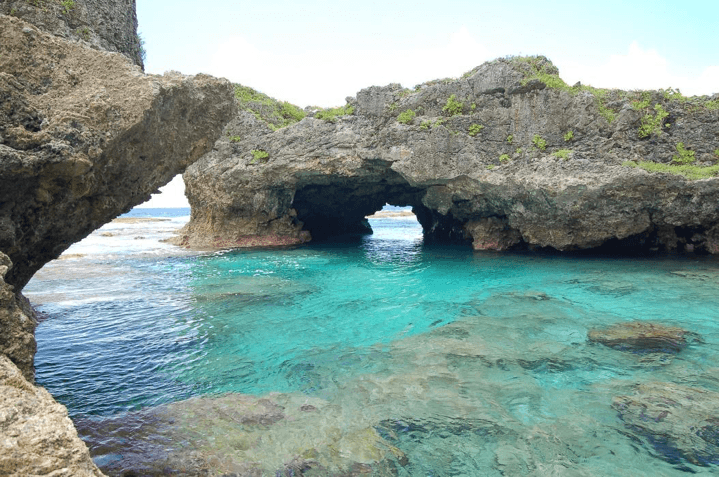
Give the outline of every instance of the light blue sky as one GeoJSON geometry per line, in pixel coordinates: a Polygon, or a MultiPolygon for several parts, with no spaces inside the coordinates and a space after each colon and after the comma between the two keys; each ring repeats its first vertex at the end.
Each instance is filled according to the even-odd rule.
{"type": "Polygon", "coordinates": [[[546,54],[559,68],[561,77],[571,84],[578,81],[600,87],[618,87],[626,89],[680,88],[685,94],[711,94],[719,90],[719,0],[635,0],[591,2],[559,0],[502,2],[447,0],[442,2],[314,0],[301,2],[284,0],[240,1],[137,0],[139,27],[147,52],[146,71],[153,74],[175,69],[187,74],[202,72],[222,76],[299,105],[338,106],[363,87],[399,82],[408,87],[436,78],[455,77],[485,61],[508,55],[546,54]]]}

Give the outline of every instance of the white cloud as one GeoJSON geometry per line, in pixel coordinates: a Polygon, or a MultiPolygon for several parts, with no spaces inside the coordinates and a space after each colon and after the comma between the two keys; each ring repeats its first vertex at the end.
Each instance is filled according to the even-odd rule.
{"type": "Polygon", "coordinates": [[[446,43],[435,47],[421,47],[405,50],[315,50],[295,54],[261,50],[243,37],[233,37],[220,44],[210,60],[209,70],[213,75],[227,77],[232,81],[260,89],[266,94],[301,106],[316,105],[325,107],[343,105],[347,96],[354,96],[360,89],[373,85],[385,85],[396,81],[407,87],[439,77],[456,77],[489,59],[487,50],[473,38],[466,27],[462,27],[447,39],[446,43]]]}
{"type": "Polygon", "coordinates": [[[679,88],[684,95],[708,95],[719,92],[719,66],[711,66],[707,68],[698,76],[690,76],[680,73],[682,65],[671,64],[655,50],[651,49],[645,50],[635,41],[629,46],[627,54],[610,56],[606,63],[599,65],[588,65],[570,61],[560,66],[560,74],[567,83],[572,84],[577,81],[598,87],[626,89],[624,90],[641,89],[679,88]]]}

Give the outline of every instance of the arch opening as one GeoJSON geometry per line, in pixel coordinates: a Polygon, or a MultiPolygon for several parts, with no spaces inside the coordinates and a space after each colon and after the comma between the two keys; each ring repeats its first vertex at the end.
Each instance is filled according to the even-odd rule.
{"type": "Polygon", "coordinates": [[[422,204],[427,189],[412,186],[395,173],[397,181],[385,178],[378,181],[362,180],[352,180],[336,181],[330,184],[311,184],[298,188],[294,196],[292,207],[297,211],[297,219],[303,223],[303,229],[309,231],[314,240],[324,240],[343,235],[372,234],[372,229],[367,217],[382,209],[387,204],[400,207],[410,207],[422,227],[425,241],[442,243],[467,241],[463,228],[463,223],[452,216],[451,212],[443,216],[422,204]]]}

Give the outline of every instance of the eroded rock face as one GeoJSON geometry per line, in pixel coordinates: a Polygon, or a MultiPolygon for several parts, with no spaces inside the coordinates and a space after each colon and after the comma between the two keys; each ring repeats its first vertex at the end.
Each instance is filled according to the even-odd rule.
{"type": "Polygon", "coordinates": [[[0,14],[11,15],[38,26],[42,30],[66,39],[82,41],[93,48],[122,53],[133,61],[137,66],[143,67],[143,44],[137,33],[137,19],[134,0],[75,0],[69,3],[52,0],[4,0],[0,5],[0,14]]]}
{"type": "Polygon", "coordinates": [[[547,76],[560,81],[552,64],[541,58],[498,60],[480,66],[461,79],[434,81],[406,91],[398,85],[367,88],[348,100],[354,112],[330,121],[308,117],[293,125],[273,131],[247,111],[242,111],[226,129],[215,150],[190,167],[184,175],[193,218],[177,241],[190,246],[240,245],[250,237],[284,237],[299,244],[301,230],[316,236],[362,230],[362,220],[387,202],[396,205],[411,205],[429,238],[473,240],[476,249],[502,250],[517,244],[566,250],[591,248],[607,244],[632,244],[646,248],[716,250],[716,227],[719,222],[719,179],[689,180],[680,175],[653,173],[623,165],[628,160],[670,164],[678,154],[679,143],[693,154],[694,165],[709,166],[719,160],[714,151],[719,148],[719,110],[713,106],[719,97],[685,101],[661,92],[632,93],[567,87],[547,87],[547,76]],[[643,138],[640,130],[650,118],[661,124],[643,138]],[[668,114],[657,120],[657,104],[668,114]]]}
{"type": "Polygon", "coordinates": [[[15,477],[38,475],[50,475],[60,477],[86,477],[103,475],[94,464],[86,446],[78,436],[65,407],[57,403],[45,389],[32,385],[8,358],[0,354],[0,433],[0,474],[15,477]]]}
{"type": "Polygon", "coordinates": [[[124,56],[95,50],[48,34],[27,23],[9,16],[0,16],[0,243],[0,249],[15,263],[4,279],[20,290],[40,267],[98,227],[146,200],[161,186],[210,149],[235,110],[229,82],[202,75],[189,77],[176,73],[147,77],[124,56]]]}
{"type": "Polygon", "coordinates": [[[0,252],[0,356],[4,355],[12,361],[20,370],[27,381],[34,382],[34,355],[36,351],[36,344],[34,336],[34,331],[37,323],[34,311],[27,300],[20,294],[15,293],[13,287],[5,282],[4,277],[12,267],[12,263],[7,256],[0,252]]]}

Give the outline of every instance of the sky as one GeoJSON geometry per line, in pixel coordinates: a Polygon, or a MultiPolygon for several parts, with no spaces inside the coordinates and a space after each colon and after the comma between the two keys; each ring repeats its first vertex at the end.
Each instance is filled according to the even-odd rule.
{"type": "MultiPolygon", "coordinates": [[[[486,61],[510,55],[546,55],[559,69],[560,75],[569,85],[579,81],[596,87],[634,89],[678,88],[686,95],[719,94],[719,0],[604,0],[600,2],[515,0],[511,2],[447,0],[441,2],[313,0],[297,1],[282,0],[242,1],[137,0],[138,29],[146,48],[146,73],[159,74],[173,69],[186,74],[207,73],[252,87],[275,98],[301,106],[339,106],[364,87],[397,83],[410,87],[436,78],[457,77],[486,61]]],[[[178,177],[143,207],[187,207],[182,181],[178,177]]]]}

